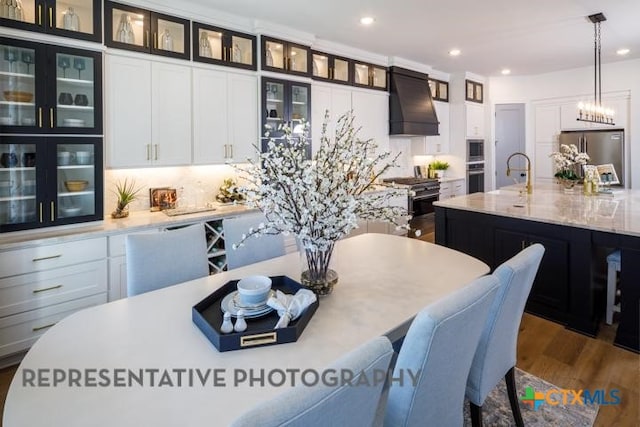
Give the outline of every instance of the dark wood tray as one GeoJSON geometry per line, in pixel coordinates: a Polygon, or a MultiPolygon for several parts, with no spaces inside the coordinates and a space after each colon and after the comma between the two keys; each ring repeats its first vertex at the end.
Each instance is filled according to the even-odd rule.
{"type": "MultiPolygon", "coordinates": [[[[192,320],[196,325],[220,352],[261,346],[295,342],[301,334],[318,307],[318,300],[307,308],[299,318],[292,322],[285,328],[273,329],[280,318],[275,310],[264,316],[256,318],[246,319],[247,328],[244,332],[223,334],[220,330],[223,318],[223,312],[221,308],[221,302],[224,297],[237,289],[237,279],[229,282],[195,305],[192,309],[192,320]]],[[[272,290],[280,290],[288,294],[294,294],[303,287],[297,282],[286,276],[272,276],[272,290]]]]}

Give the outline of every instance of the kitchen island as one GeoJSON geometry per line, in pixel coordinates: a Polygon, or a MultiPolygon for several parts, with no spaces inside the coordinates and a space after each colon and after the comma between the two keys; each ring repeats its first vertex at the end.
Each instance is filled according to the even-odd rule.
{"type": "Polygon", "coordinates": [[[640,191],[617,189],[610,195],[584,196],[578,187],[571,193],[564,192],[558,185],[547,183],[536,183],[532,194],[528,195],[515,186],[487,193],[478,193],[437,202],[435,207],[436,243],[467,253],[484,261],[493,269],[525,247],[535,242],[544,244],[546,251],[527,304],[527,311],[564,324],[569,328],[594,337],[605,309],[606,287],[599,278],[605,275],[607,253],[620,248],[622,268],[620,274],[621,307],[620,320],[615,340],[616,345],[638,352],[640,348],[639,338],[640,272],[640,191]]]}

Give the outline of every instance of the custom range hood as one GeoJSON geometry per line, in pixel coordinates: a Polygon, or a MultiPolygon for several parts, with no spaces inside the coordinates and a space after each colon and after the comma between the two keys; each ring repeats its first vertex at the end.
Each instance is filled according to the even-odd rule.
{"type": "Polygon", "coordinates": [[[390,70],[390,84],[389,135],[439,135],[438,127],[439,123],[435,110],[428,83],[428,75],[410,70],[392,66],[390,70]]]}

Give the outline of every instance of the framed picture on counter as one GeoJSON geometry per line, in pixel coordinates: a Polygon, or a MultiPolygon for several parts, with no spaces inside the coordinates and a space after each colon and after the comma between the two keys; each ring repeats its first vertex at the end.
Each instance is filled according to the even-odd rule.
{"type": "Polygon", "coordinates": [[[172,209],[176,207],[177,195],[176,189],[167,187],[161,188],[149,188],[150,211],[160,211],[166,209],[172,209]]]}

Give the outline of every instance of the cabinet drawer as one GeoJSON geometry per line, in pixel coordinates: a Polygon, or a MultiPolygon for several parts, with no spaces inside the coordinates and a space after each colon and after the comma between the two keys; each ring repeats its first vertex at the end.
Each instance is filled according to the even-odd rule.
{"type": "Polygon", "coordinates": [[[3,317],[67,301],[107,291],[107,260],[103,260],[84,263],[77,265],[0,279],[0,317],[3,317]]]}
{"type": "Polygon", "coordinates": [[[440,193],[446,193],[450,191],[452,187],[451,183],[447,182],[448,183],[440,183],[440,193]]]}
{"type": "Polygon", "coordinates": [[[54,325],[65,317],[83,308],[89,307],[105,303],[107,300],[106,293],[100,294],[63,303],[6,317],[0,319],[0,357],[15,353],[30,348],[41,335],[54,325]]]}
{"type": "Polygon", "coordinates": [[[98,238],[51,245],[47,245],[5,252],[0,254],[0,271],[1,277],[6,277],[66,266],[106,258],[106,237],[98,238]]]}

